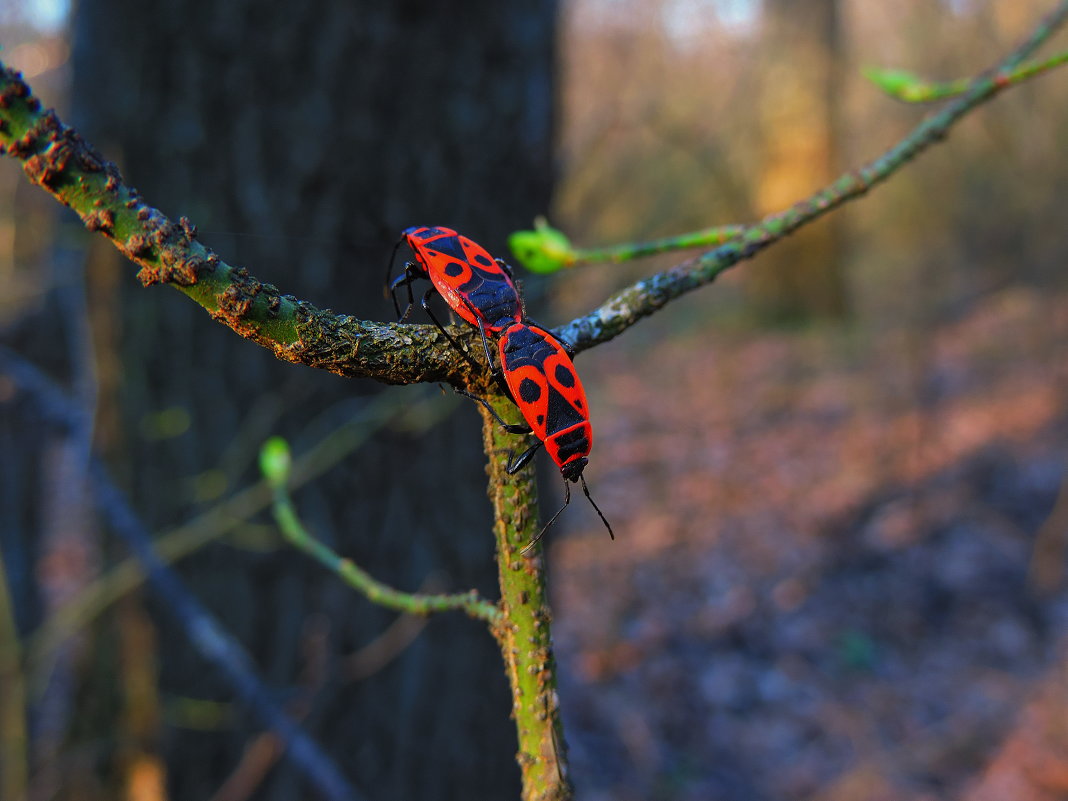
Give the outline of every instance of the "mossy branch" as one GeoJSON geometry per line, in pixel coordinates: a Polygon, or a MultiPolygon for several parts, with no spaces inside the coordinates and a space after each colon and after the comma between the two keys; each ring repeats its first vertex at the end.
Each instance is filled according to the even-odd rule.
{"type": "MultiPolygon", "coordinates": [[[[89,229],[102,233],[142,269],[137,274],[144,284],[168,283],[188,295],[234,331],[270,349],[279,358],[350,376],[362,376],[397,384],[441,380],[458,386],[468,382],[467,364],[444,345],[444,338],[433,327],[377,323],[321,310],[252,277],[246,270],[228,265],[196,240],[196,227],[184,217],[178,225],[144,203],[136,191],[124,184],[116,169],[50,111],[44,111],[19,74],[0,63],[0,142],[7,154],[22,161],[27,177],[76,211],[89,229]]],[[[631,285],[590,313],[554,330],[580,351],[609,340],[681,295],[712,282],[719,274],[848,201],[857,199],[946,135],[956,121],[1018,82],[1005,76],[1036,74],[1023,63],[1068,17],[1068,0],[1063,0],[1024,41],[992,69],[972,79],[966,91],[923,121],[879,158],[845,174],[804,200],[748,226],[730,225],[673,238],[678,247],[728,240],[713,250],[631,285]]],[[[672,249],[672,238],[601,250],[612,259],[672,249]]],[[[469,337],[471,332],[457,329],[455,337],[469,337]]],[[[1041,71],[1061,62],[1054,56],[1041,71]]]]}
{"type": "MultiPolygon", "coordinates": [[[[184,216],[178,224],[144,202],[137,191],[124,182],[115,165],[105,159],[75,131],[61,122],[53,110],[43,110],[20,74],[0,62],[0,142],[7,155],[19,160],[27,177],[77,213],[87,228],[108,238],[128,259],[141,267],[137,275],[143,285],[168,284],[187,295],[233,331],[272,351],[278,358],[351,377],[366,377],[392,384],[442,381],[462,384],[468,366],[446,346],[442,334],[431,326],[401,325],[366,321],[320,309],[250,275],[246,269],[229,265],[197,240],[196,226],[184,216]]],[[[468,331],[455,332],[462,339],[468,331]]]]}
{"type": "MultiPolygon", "coordinates": [[[[483,446],[488,457],[489,495],[493,510],[502,617],[493,630],[504,658],[511,689],[519,749],[517,757],[522,774],[524,801],[563,801],[572,797],[556,684],[556,670],[551,639],[551,618],[541,542],[523,552],[540,530],[537,502],[538,498],[533,463],[511,476],[506,470],[510,454],[517,444],[515,435],[506,433],[487,410],[483,408],[483,446]]],[[[487,399],[506,423],[522,423],[515,405],[498,395],[490,395],[487,399]]]]}

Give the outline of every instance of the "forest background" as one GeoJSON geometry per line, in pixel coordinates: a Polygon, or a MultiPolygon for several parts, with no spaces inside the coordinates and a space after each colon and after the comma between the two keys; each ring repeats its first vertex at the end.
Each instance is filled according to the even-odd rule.
{"type": "MultiPolygon", "coordinates": [[[[579,799],[1017,799],[1056,797],[1067,788],[1063,713],[1065,336],[1062,144],[1068,133],[1060,72],[1017,87],[964,120],[950,138],[863,199],[800,233],[576,362],[590,396],[596,443],[587,475],[618,540],[610,543],[592,511],[574,504],[552,532],[548,546],[564,722],[579,799]]],[[[492,154],[436,147],[442,134],[418,114],[366,114],[348,130],[357,143],[393,137],[404,168],[352,173],[331,161],[374,160],[331,140],[317,169],[271,184],[270,159],[237,163],[230,174],[205,155],[246,118],[178,113],[193,59],[153,85],[153,40],[122,52],[100,35],[124,4],[86,1],[70,15],[34,16],[17,3],[4,9],[3,58],[124,170],[125,177],[176,219],[182,213],[201,225],[200,239],[258,276],[325,307],[390,320],[379,283],[398,231],[417,223],[456,224],[501,256],[506,234],[543,212],[578,245],[651,239],[720,223],[740,222],[788,205],[898,140],[927,110],[888,99],[860,75],[864,66],[902,67],[934,79],[967,77],[992,63],[1030,30],[1047,4],[1020,2],[610,2],[531,4],[531,21],[485,20],[513,32],[526,86],[552,90],[500,104],[477,93],[510,135],[492,154]],[[482,201],[456,201],[457,181],[471,181],[482,201]],[[379,211],[349,221],[351,194],[379,211]]],[[[278,696],[369,798],[497,797],[518,792],[507,696],[493,644],[471,621],[398,617],[372,607],[321,570],[296,558],[262,508],[240,517],[225,505],[256,481],[255,453],[268,435],[285,432],[299,454],[333,441],[323,479],[298,490],[297,499],[313,529],[396,585],[494,593],[475,415],[462,403],[415,387],[385,392],[271,361],[163,289],[149,289],[10,163],[0,161],[0,318],[5,345],[64,385],[95,417],[94,442],[155,535],[183,533],[198,546],[173,561],[186,583],[243,643],[278,696]]],[[[3,563],[7,602],[27,695],[31,798],[296,798],[302,778],[230,692],[191,650],[162,603],[138,587],[94,608],[87,596],[125,555],[91,515],[76,475],[86,447],[34,419],[16,381],[0,376],[3,563]]],[[[555,325],[591,309],[614,290],[675,262],[674,255],[523,280],[535,318],[555,325]]],[[[362,52],[384,93],[406,100],[418,82],[390,84],[391,72],[366,55],[437,50],[470,74],[498,63],[459,42],[491,42],[503,33],[453,31],[441,45],[442,20],[382,28],[382,39],[362,52]]],[[[172,2],[159,28],[161,42],[197,5],[172,2]]],[[[300,38],[264,52],[277,65],[304,58],[300,38]]],[[[255,47],[223,55],[253,74],[255,47]]],[[[243,41],[204,36],[205,48],[234,48],[243,41]]]]}

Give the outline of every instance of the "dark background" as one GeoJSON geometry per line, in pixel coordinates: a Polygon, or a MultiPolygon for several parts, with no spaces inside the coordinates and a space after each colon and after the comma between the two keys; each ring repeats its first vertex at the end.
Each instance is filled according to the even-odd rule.
{"type": "MultiPolygon", "coordinates": [[[[1064,76],[1057,72],[1005,93],[871,196],[802,232],[577,362],[591,400],[596,444],[587,478],[619,537],[610,544],[593,512],[576,503],[554,528],[550,549],[564,720],[580,799],[802,799],[1055,798],[1063,789],[1058,729],[1063,614],[1065,386],[1064,76]]],[[[608,2],[465,4],[462,11],[420,3],[303,5],[82,0],[65,29],[35,29],[21,6],[7,8],[3,54],[166,215],[190,217],[225,259],[317,305],[378,320],[392,315],[379,287],[396,234],[409,224],[447,223],[505,256],[504,237],[544,211],[579,244],[614,243],[742,220],[784,207],[893,143],[925,112],[885,98],[858,76],[861,65],[901,66],[940,79],[982,70],[1018,41],[1046,8],[1039,2],[770,2],[608,2]]],[[[507,690],[494,645],[481,626],[456,615],[414,622],[377,609],[285,546],[264,512],[235,516],[231,499],[256,479],[254,454],[272,433],[325,460],[324,474],[295,492],[303,517],[316,534],[384,580],[403,588],[496,590],[476,414],[432,388],[388,389],[283,364],[219,326],[174,291],[140,288],[133,268],[22,179],[14,164],[0,163],[0,319],[4,343],[48,373],[94,414],[93,441],[148,528],[184,552],[170,558],[190,588],[248,649],[267,684],[369,799],[508,798],[519,794],[507,690]]],[[[22,650],[31,798],[296,798],[311,792],[151,592],[140,587],[94,607],[86,593],[109,586],[124,552],[96,522],[84,489],[84,444],[43,425],[10,379],[0,379],[0,550],[17,637],[0,648],[22,650]]],[[[556,325],[676,257],[525,281],[532,316],[556,325]]]]}

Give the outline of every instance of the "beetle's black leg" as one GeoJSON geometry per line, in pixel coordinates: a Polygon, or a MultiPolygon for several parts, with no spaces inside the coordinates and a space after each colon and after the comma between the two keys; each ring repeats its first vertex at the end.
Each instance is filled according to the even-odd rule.
{"type": "MultiPolygon", "coordinates": [[[[384,293],[392,291],[390,279],[390,275],[392,271],[397,252],[404,239],[403,234],[396,242],[392,252],[391,257],[388,263],[383,285],[384,289],[384,293]]],[[[398,310],[398,317],[399,315],[399,308],[398,310]]]]}
{"type": "Polygon", "coordinates": [[[467,297],[460,295],[460,299],[476,322],[483,344],[488,366],[491,371],[494,370],[492,357],[481,314],[468,299],[467,297]]]}
{"type": "Polygon", "coordinates": [[[504,421],[499,415],[485,399],[468,392],[464,389],[454,388],[457,393],[467,397],[481,404],[508,433],[523,435],[531,433],[531,429],[527,426],[519,424],[510,424],[504,421]]]}
{"type": "Polygon", "coordinates": [[[510,463],[506,470],[509,475],[514,474],[524,467],[535,455],[544,443],[540,439],[536,439],[528,448],[517,457],[513,459],[510,457],[510,463]]]}
{"type": "Polygon", "coordinates": [[[482,322],[482,317],[467,298],[460,296],[462,300],[475,319],[477,323],[481,337],[488,365],[497,384],[504,394],[515,402],[514,396],[512,394],[503,375],[503,364],[498,367],[494,367],[493,359],[484,326],[482,322]]]}
{"type": "Polygon", "coordinates": [[[478,327],[481,337],[488,366],[491,371],[494,371],[493,361],[484,326],[480,317],[476,316],[476,320],[478,321],[478,327]]]}
{"type": "Polygon", "coordinates": [[[421,301],[421,305],[434,324],[441,332],[455,349],[478,371],[482,371],[482,367],[473,356],[464,349],[459,344],[448,332],[433,313],[429,305],[429,299],[436,290],[432,286],[424,295],[421,301]]]}
{"type": "Polygon", "coordinates": [[[412,282],[422,276],[417,270],[413,269],[414,265],[406,264],[405,271],[391,282],[388,288],[393,301],[399,322],[405,320],[410,313],[414,305],[414,297],[412,289],[412,282]],[[408,304],[403,314],[401,314],[399,305],[396,296],[396,289],[403,285],[407,287],[408,300],[408,304]]]}

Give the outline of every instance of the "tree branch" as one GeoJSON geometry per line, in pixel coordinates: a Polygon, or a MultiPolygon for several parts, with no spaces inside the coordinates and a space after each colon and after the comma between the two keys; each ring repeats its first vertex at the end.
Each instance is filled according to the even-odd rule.
{"type": "MultiPolygon", "coordinates": [[[[137,558],[129,557],[114,564],[63,604],[25,642],[25,662],[30,673],[52,657],[54,650],[76,631],[85,627],[114,602],[142,584],[145,576],[137,558]]],[[[156,552],[165,563],[172,564],[231,531],[271,504],[271,492],[265,482],[260,481],[237,491],[225,500],[176,527],[160,532],[153,542],[156,552]]],[[[367,438],[398,415],[398,400],[387,391],[369,400],[362,413],[326,435],[306,450],[294,461],[290,486],[295,488],[315,480],[342,459],[358,449],[367,438]]],[[[409,395],[403,414],[415,411],[419,421],[432,422],[440,412],[433,411],[441,405],[436,395],[413,403],[409,395]]],[[[0,346],[0,372],[8,372],[17,382],[31,366],[0,346]]]]}
{"type": "MultiPolygon", "coordinates": [[[[537,506],[537,487],[532,463],[513,475],[507,473],[508,454],[516,445],[515,435],[507,433],[486,409],[480,407],[483,419],[483,441],[488,460],[489,494],[494,511],[494,528],[501,595],[500,604],[501,618],[493,628],[509,677],[518,742],[517,760],[522,774],[523,801],[565,801],[573,796],[568,774],[568,763],[556,686],[556,668],[551,639],[551,621],[542,542],[524,553],[527,546],[540,530],[537,506]]],[[[506,423],[522,423],[516,406],[497,393],[486,396],[506,423]]]]}
{"type": "MultiPolygon", "coordinates": [[[[0,62],[0,142],[7,155],[20,160],[27,177],[79,214],[86,228],[107,237],[125,256],[141,267],[138,277],[145,286],[159,283],[171,285],[205,308],[213,318],[274,353],[277,358],[325,370],[347,377],[366,377],[392,384],[441,381],[463,385],[468,368],[434,327],[375,323],[319,309],[251,276],[247,270],[227,264],[196,239],[196,227],[184,216],[178,225],[144,202],[136,190],[125,184],[114,164],[108,161],[51,110],[44,110],[18,72],[0,62]]],[[[465,330],[456,332],[461,338],[470,334],[465,330]]]]}
{"type": "MultiPolygon", "coordinates": [[[[152,586],[165,602],[163,606],[176,620],[195,649],[221,673],[236,695],[252,712],[277,733],[285,744],[287,757],[323,797],[335,801],[357,801],[361,797],[325,753],[275,702],[270,691],[259,678],[247,653],[187,589],[171,568],[158,557],[150,535],[121,492],[113,483],[104,465],[96,455],[90,455],[88,477],[96,506],[102,518],[137,558],[147,573],[152,586]]],[[[35,412],[47,421],[77,436],[84,423],[84,415],[60,390],[28,363],[16,361],[0,352],[0,363],[24,393],[33,398],[35,412]]]]}
{"type": "Polygon", "coordinates": [[[710,283],[726,270],[846,202],[861,197],[872,187],[888,178],[921,152],[945,138],[952,125],[971,111],[1013,84],[1000,79],[1001,75],[1012,72],[1068,18],[1068,0],[1062,0],[1053,12],[1041,21],[1029,37],[992,69],[974,79],[965,93],[919,123],[907,136],[874,161],[843,175],[827,186],[786,210],[770,215],[747,227],[740,236],[703,255],[683,262],[668,270],[639,281],[611,298],[599,308],[553,331],[581,351],[610,340],[681,295],[710,283]]]}
{"type": "Polygon", "coordinates": [[[550,226],[543,215],[534,219],[534,229],[515,231],[509,237],[509,247],[516,259],[530,272],[549,273],[586,264],[610,262],[619,263],[670,251],[718,246],[744,233],[747,227],[739,224],[721,225],[679,235],[640,242],[632,242],[597,248],[575,248],[562,232],[550,226]]]}
{"type": "Polygon", "coordinates": [[[384,607],[414,615],[427,615],[431,613],[459,610],[495,626],[503,616],[496,605],[481,598],[475,590],[450,595],[409,593],[391,587],[376,579],[349,559],[339,556],[334,550],[311,535],[300,520],[287,488],[290,460],[288,444],[281,438],[275,437],[268,440],[261,449],[260,458],[261,471],[274,492],[272,510],[276,521],[285,538],[295,547],[313,558],[371,601],[384,607]]]}
{"type": "MultiPolygon", "coordinates": [[[[196,227],[184,217],[177,225],[142,200],[136,191],[123,182],[117,170],[51,111],[44,111],[19,73],[0,62],[0,142],[8,155],[21,160],[28,178],[77,212],[88,229],[105,234],[127,257],[141,266],[138,276],[144,284],[166,283],[178,288],[239,334],[273,351],[278,358],[349,376],[360,376],[397,384],[438,380],[461,386],[467,382],[467,364],[442,342],[434,327],[375,323],[321,310],[252,277],[246,270],[228,265],[196,240],[196,227]]],[[[972,80],[970,88],[940,111],[923,120],[908,136],[877,159],[847,174],[793,206],[740,229],[739,235],[708,253],[633,284],[590,313],[554,331],[580,351],[609,340],[679,296],[712,282],[722,272],[880,183],[929,146],[945,138],[953,123],[1016,82],[1005,79],[1068,18],[1068,0],[1063,0],[1020,45],[992,69],[972,80]]],[[[666,249],[665,242],[656,242],[656,250],[666,249]]],[[[734,225],[719,233],[734,234],[734,225]]],[[[470,336],[465,328],[456,335],[470,336]]]]}
{"type": "MultiPolygon", "coordinates": [[[[893,98],[910,103],[930,103],[958,96],[972,87],[973,79],[969,78],[938,82],[925,79],[904,70],[888,69],[870,67],[863,70],[863,74],[879,88],[893,98]]],[[[1009,70],[1003,69],[997,73],[996,80],[1000,83],[1008,85],[1022,82],[1038,76],[1050,70],[1068,63],[1068,51],[1064,51],[1040,62],[1030,62],[1009,70]]]]}

